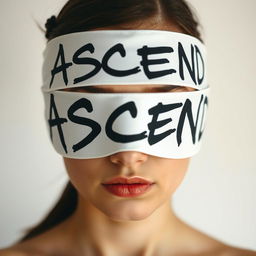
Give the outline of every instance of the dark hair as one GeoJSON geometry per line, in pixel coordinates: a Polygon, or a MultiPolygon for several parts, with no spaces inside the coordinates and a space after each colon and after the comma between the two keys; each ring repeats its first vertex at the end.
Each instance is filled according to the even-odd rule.
{"type": "Polygon", "coordinates": [[[46,38],[50,40],[58,36],[70,33],[77,32],[86,31],[101,27],[111,26],[115,26],[137,22],[159,15],[166,21],[174,22],[180,27],[183,32],[196,37],[200,39],[200,33],[198,30],[198,21],[185,0],[149,0],[145,1],[139,0],[124,0],[120,1],[116,0],[69,0],[62,9],[57,17],[53,16],[47,20],[46,27],[47,29],[46,34],[46,38]]]}
{"type": "MultiPolygon", "coordinates": [[[[104,0],[69,0],[62,9],[57,17],[53,16],[47,20],[45,27],[46,27],[45,37],[49,40],[64,34],[91,30],[102,27],[113,26],[119,26],[143,21],[149,18],[160,16],[166,22],[174,23],[185,33],[194,36],[201,40],[200,33],[198,27],[198,21],[185,0],[104,0]]],[[[76,208],[78,199],[78,195],[76,190],[70,182],[69,181],[62,195],[57,203],[42,222],[28,230],[26,235],[19,241],[21,242],[27,240],[40,234],[59,224],[73,214],[76,208]]]]}

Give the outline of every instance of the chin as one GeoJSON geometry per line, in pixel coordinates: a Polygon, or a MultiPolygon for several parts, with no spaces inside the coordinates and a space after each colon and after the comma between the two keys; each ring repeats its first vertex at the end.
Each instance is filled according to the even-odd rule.
{"type": "Polygon", "coordinates": [[[143,220],[150,216],[156,209],[158,207],[151,206],[147,204],[145,205],[144,203],[140,202],[134,202],[136,203],[128,202],[123,202],[113,207],[108,207],[104,209],[100,209],[104,214],[112,220],[115,221],[119,222],[134,221],[138,221],[143,220]]]}

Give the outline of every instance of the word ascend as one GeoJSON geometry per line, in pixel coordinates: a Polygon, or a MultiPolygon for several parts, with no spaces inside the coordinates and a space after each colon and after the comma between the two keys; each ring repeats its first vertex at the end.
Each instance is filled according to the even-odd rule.
{"type": "MultiPolygon", "coordinates": [[[[115,69],[109,65],[109,61],[114,54],[118,53],[122,58],[126,57],[126,51],[124,45],[120,43],[116,44],[106,51],[101,61],[95,58],[81,56],[86,52],[92,54],[96,51],[94,45],[91,43],[86,44],[74,52],[71,62],[66,61],[64,45],[60,43],[55,63],[51,71],[51,78],[49,88],[52,86],[55,76],[62,73],[63,80],[66,86],[68,86],[69,82],[68,70],[72,65],[75,70],[75,65],[90,65],[94,68],[89,72],[79,77],[74,78],[73,84],[77,84],[89,79],[98,74],[101,69],[110,76],[115,77],[126,77],[132,75],[134,79],[137,73],[141,72],[141,66],[145,75],[145,79],[153,79],[174,74],[178,72],[179,79],[183,81],[187,79],[192,80],[194,85],[200,85],[204,82],[205,74],[205,63],[199,48],[195,45],[191,44],[188,53],[184,50],[182,43],[178,42],[178,46],[173,48],[168,46],[150,47],[145,45],[137,50],[137,55],[141,57],[140,65],[126,70],[121,70],[115,69]],[[170,63],[172,62],[173,68],[163,70],[151,71],[150,66],[170,63]],[[149,59],[149,55],[167,54],[168,58],[149,59]],[[172,53],[177,55],[177,61],[172,61],[172,53]],[[188,72],[184,72],[186,68],[188,72]]],[[[135,64],[132,56],[130,56],[122,61],[127,61],[133,65],[135,64]]]]}
{"type": "MultiPolygon", "coordinates": [[[[187,118],[191,132],[191,139],[194,144],[201,139],[203,132],[203,125],[204,117],[208,103],[208,97],[201,93],[200,101],[196,109],[196,118],[193,117],[191,100],[187,98],[183,103],[162,104],[161,102],[149,109],[147,114],[152,116],[151,121],[147,125],[148,130],[135,134],[121,134],[115,131],[113,128],[115,122],[120,116],[126,112],[128,112],[134,120],[130,120],[131,127],[136,120],[138,109],[134,101],[129,101],[115,108],[107,119],[105,126],[105,133],[110,140],[119,143],[130,143],[136,141],[142,140],[147,138],[148,144],[152,146],[157,143],[176,132],[176,141],[178,146],[180,146],[182,142],[182,135],[185,121],[187,118]],[[165,119],[161,119],[161,113],[171,112],[176,109],[180,109],[180,113],[178,117],[177,128],[169,129],[161,133],[157,133],[157,130],[173,121],[172,117],[165,119]]],[[[74,113],[82,109],[89,113],[93,113],[93,106],[90,100],[83,97],[77,100],[68,108],[67,113],[68,120],[65,116],[60,118],[55,100],[54,94],[50,94],[49,118],[48,121],[51,139],[53,140],[53,134],[52,130],[55,126],[57,129],[60,141],[65,152],[68,153],[68,151],[62,126],[69,122],[88,127],[92,130],[88,135],[79,142],[72,146],[73,152],[80,150],[90,144],[101,133],[102,129],[101,125],[96,121],[90,118],[78,115],[74,113]]]]}

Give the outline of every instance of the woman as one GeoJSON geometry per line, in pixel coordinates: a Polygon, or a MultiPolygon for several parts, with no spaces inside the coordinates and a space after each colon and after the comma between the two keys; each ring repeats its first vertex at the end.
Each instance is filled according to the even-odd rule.
{"type": "MultiPolygon", "coordinates": [[[[190,157],[178,158],[168,158],[133,150],[124,150],[101,157],[81,158],[63,157],[70,180],[60,200],[56,206],[42,223],[30,231],[20,242],[8,249],[0,251],[0,255],[91,255],[152,255],[156,256],[173,255],[177,256],[202,255],[256,255],[255,252],[232,247],[214,239],[196,230],[185,223],[174,214],[169,200],[181,182],[187,170],[190,157]],[[123,185],[114,185],[114,182],[121,183],[123,185]]],[[[199,39],[198,24],[186,3],[182,0],[119,1],[80,1],[70,0],[64,7],[57,18],[52,17],[47,23],[46,37],[50,41],[63,35],[75,32],[113,30],[155,30],[176,32],[190,35],[199,39]]],[[[129,84],[123,85],[99,85],[82,87],[62,88],[63,93],[71,92],[90,93],[111,93],[122,94],[129,93],[194,92],[196,88],[189,86],[169,86],[153,84],[129,84]]],[[[56,59],[56,69],[58,69],[61,57],[56,59]]],[[[68,116],[75,117],[75,111],[68,116]]],[[[48,122],[54,121],[52,116],[48,122]]],[[[59,147],[67,144],[59,143],[59,147]]],[[[56,117],[56,112],[50,107],[56,117]]]]}

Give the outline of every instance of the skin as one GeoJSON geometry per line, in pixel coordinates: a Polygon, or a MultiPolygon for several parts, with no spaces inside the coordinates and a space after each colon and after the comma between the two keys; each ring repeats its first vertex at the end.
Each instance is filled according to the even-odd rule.
{"type": "MultiPolygon", "coordinates": [[[[169,159],[157,157],[134,151],[121,152],[102,158],[82,160],[63,158],[70,180],[78,192],[78,206],[74,214],[65,221],[46,232],[28,241],[15,245],[8,249],[0,251],[0,255],[19,256],[27,255],[40,256],[46,255],[71,256],[93,256],[97,255],[112,256],[191,256],[245,256],[256,255],[256,252],[241,249],[229,246],[196,230],[178,218],[173,211],[170,201],[172,196],[184,178],[187,171],[190,159],[169,159]],[[155,183],[151,190],[141,196],[133,198],[123,198],[115,196],[104,190],[101,183],[118,176],[127,177],[137,176],[145,178],[155,183]]],[[[109,85],[90,88],[69,89],[69,91],[92,92],[124,92],[190,91],[194,89],[183,87],[145,85],[113,86],[109,85]]],[[[158,29],[182,32],[175,24],[165,22],[158,17],[140,25],[136,24],[133,28],[142,29],[158,29]]],[[[117,27],[109,27],[104,29],[114,29],[117,27]]]]}

